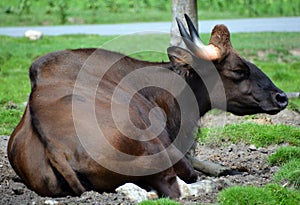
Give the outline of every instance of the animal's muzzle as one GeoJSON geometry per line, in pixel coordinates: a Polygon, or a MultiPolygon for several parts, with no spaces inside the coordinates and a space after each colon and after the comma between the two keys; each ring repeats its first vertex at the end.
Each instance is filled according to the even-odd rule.
{"type": "Polygon", "coordinates": [[[275,100],[279,108],[282,109],[286,108],[288,104],[288,99],[287,95],[283,92],[279,92],[275,94],[275,100]]]}

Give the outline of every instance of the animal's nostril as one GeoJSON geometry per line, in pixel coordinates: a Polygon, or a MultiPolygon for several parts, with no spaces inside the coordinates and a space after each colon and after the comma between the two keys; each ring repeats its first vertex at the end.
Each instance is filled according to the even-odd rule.
{"type": "Polygon", "coordinates": [[[286,94],[284,93],[277,93],[275,97],[276,100],[278,104],[282,109],[286,107],[288,103],[288,99],[286,94]]]}
{"type": "Polygon", "coordinates": [[[287,97],[286,94],[282,93],[277,93],[276,95],[276,99],[277,101],[283,103],[281,102],[286,102],[287,101],[287,97]]]}

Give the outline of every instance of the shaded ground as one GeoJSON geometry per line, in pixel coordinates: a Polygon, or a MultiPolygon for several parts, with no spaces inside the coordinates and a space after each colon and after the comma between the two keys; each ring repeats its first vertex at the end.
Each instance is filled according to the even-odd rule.
{"type": "MultiPolygon", "coordinates": [[[[273,181],[273,175],[279,168],[275,166],[269,166],[266,160],[269,155],[275,152],[278,147],[277,145],[270,146],[266,148],[258,148],[240,143],[230,145],[225,147],[221,147],[217,145],[203,146],[198,146],[198,157],[204,160],[210,160],[225,165],[225,166],[239,170],[242,174],[231,176],[226,176],[217,178],[201,175],[200,179],[210,179],[216,182],[219,190],[235,184],[260,186],[273,181]]],[[[16,175],[9,164],[6,153],[6,148],[8,140],[8,136],[0,136],[0,204],[54,204],[54,202],[61,204],[121,204],[125,205],[130,204],[134,204],[125,198],[122,194],[110,193],[104,193],[100,194],[95,192],[86,192],[80,197],[49,198],[41,197],[29,190],[25,186],[16,175]]],[[[259,123],[278,124],[283,124],[300,126],[300,114],[289,110],[285,110],[277,115],[272,116],[266,115],[257,115],[254,117],[239,117],[229,114],[209,114],[204,117],[202,121],[202,126],[221,126],[225,123],[237,123],[249,120],[259,123]],[[226,116],[226,120],[224,122],[224,116],[226,116]]],[[[211,203],[216,202],[217,193],[204,193],[199,197],[189,197],[179,201],[185,204],[190,204],[194,202],[201,203],[211,203]]]]}

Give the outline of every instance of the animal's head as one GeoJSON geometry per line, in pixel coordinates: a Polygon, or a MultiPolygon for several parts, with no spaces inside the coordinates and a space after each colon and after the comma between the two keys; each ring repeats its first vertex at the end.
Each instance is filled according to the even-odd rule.
{"type": "MultiPolygon", "coordinates": [[[[188,16],[185,15],[189,30],[189,34],[186,30],[180,20],[177,19],[179,29],[186,46],[190,49],[191,53],[179,47],[170,47],[168,51],[171,61],[175,64],[181,64],[199,71],[203,72],[202,79],[205,75],[208,79],[212,73],[212,69],[216,70],[222,80],[226,98],[226,106],[228,111],[238,115],[261,113],[275,114],[284,109],[288,103],[288,99],[285,93],[275,86],[269,78],[255,65],[249,62],[239,55],[233,48],[230,41],[230,33],[226,26],[222,25],[216,25],[211,34],[209,45],[204,45],[200,39],[196,30],[188,16]],[[210,64],[209,63],[214,66],[204,66],[210,64]]],[[[214,89],[217,90],[212,95],[219,96],[218,89],[214,89]]],[[[201,95],[200,91],[199,93],[195,95],[201,95]]]]}

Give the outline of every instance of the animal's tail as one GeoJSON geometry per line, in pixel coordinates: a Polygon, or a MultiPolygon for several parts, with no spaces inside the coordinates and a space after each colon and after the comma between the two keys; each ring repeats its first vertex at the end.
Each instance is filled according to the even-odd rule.
{"type": "Polygon", "coordinates": [[[72,168],[68,162],[65,154],[65,150],[62,145],[54,141],[52,137],[50,134],[46,134],[43,130],[40,121],[38,117],[35,113],[34,106],[30,106],[31,97],[30,95],[29,106],[30,112],[32,120],[32,124],[35,129],[39,135],[39,137],[41,141],[44,145],[46,150],[46,156],[47,156],[52,167],[57,170],[57,171],[65,180],[68,184],[70,188],[74,193],[74,194],[79,195],[86,191],[85,189],[78,178],[75,172],[72,168]]]}
{"type": "Polygon", "coordinates": [[[40,138],[45,147],[46,151],[47,158],[48,158],[51,164],[57,171],[65,180],[68,184],[71,190],[77,195],[78,195],[82,194],[85,190],[78,178],[75,172],[70,165],[67,160],[64,151],[65,149],[59,144],[54,142],[54,140],[51,140],[51,136],[46,135],[43,131],[39,120],[35,115],[33,110],[31,108],[30,111],[32,119],[32,122],[33,126],[38,133],[40,138]]]}

